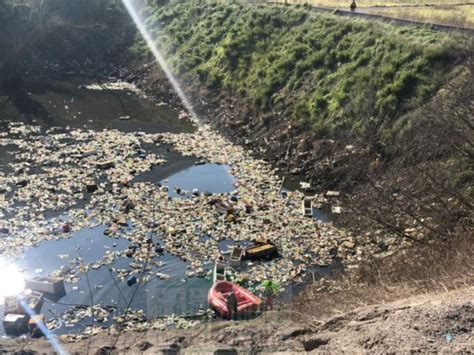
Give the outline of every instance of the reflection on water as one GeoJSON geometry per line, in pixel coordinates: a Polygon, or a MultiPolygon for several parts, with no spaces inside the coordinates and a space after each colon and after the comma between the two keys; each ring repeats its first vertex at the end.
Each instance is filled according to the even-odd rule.
{"type": "MultiPolygon", "coordinates": [[[[150,277],[148,284],[138,283],[132,287],[118,277],[121,269],[132,273],[131,259],[121,256],[109,263],[100,262],[108,253],[125,251],[131,243],[124,238],[111,238],[104,235],[105,226],[85,227],[72,234],[70,238],[47,241],[28,249],[15,261],[18,268],[23,269],[26,277],[45,276],[60,270],[66,276],[71,274],[79,276],[76,283],[66,285],[66,296],[55,303],[46,300],[42,311],[47,319],[56,319],[76,305],[102,305],[114,310],[114,315],[122,314],[136,287],[141,287],[130,305],[133,310],[143,309],[148,318],[172,314],[194,314],[203,308],[207,308],[207,293],[211,283],[210,273],[212,265],[204,265],[205,273],[199,277],[186,277],[189,263],[166,253],[149,261],[150,270],[145,273],[150,277]],[[91,266],[85,274],[81,267],[85,264],[91,266]],[[169,278],[159,277],[167,274],[169,278]]],[[[193,128],[189,122],[179,120],[176,112],[165,106],[158,106],[129,91],[92,91],[81,88],[80,82],[71,81],[54,83],[41,86],[34,84],[12,94],[0,107],[0,129],[4,127],[9,119],[40,125],[44,130],[55,126],[85,128],[99,130],[110,128],[125,131],[166,132],[190,132],[193,128]],[[125,115],[128,119],[119,119],[125,115]]],[[[169,186],[169,194],[171,198],[183,197],[174,190],[175,186],[187,192],[186,197],[196,188],[201,193],[227,193],[234,190],[235,178],[229,174],[230,167],[216,164],[195,165],[196,158],[183,156],[166,145],[153,145],[140,147],[147,153],[153,153],[164,157],[167,162],[136,177],[133,182],[146,181],[169,186]]],[[[16,159],[15,146],[0,146],[0,173],[12,174],[7,165],[16,159]]],[[[59,324],[55,332],[60,334],[84,329],[92,321],[88,318],[66,327],[59,324]]],[[[225,240],[219,244],[221,252],[229,252],[234,242],[225,240]]],[[[46,219],[68,211],[45,212],[46,219]]],[[[106,327],[112,322],[110,317],[100,323],[106,327]]],[[[315,211],[315,217],[325,220],[321,211],[315,211]]],[[[74,207],[79,209],[85,206],[85,201],[74,207]]],[[[140,272],[134,271],[138,279],[142,277],[140,272]]],[[[4,333],[0,322],[0,334],[4,333]]],[[[3,311],[0,306],[0,318],[3,311]]]]}
{"type": "Polygon", "coordinates": [[[3,299],[6,297],[15,296],[19,295],[24,289],[25,285],[24,276],[15,264],[10,263],[5,260],[0,259],[0,304],[3,303],[3,299]]]}
{"type": "Polygon", "coordinates": [[[64,127],[81,128],[85,127],[96,130],[111,128],[117,129],[125,132],[144,131],[151,133],[160,132],[187,132],[192,131],[193,127],[192,123],[178,118],[178,113],[167,105],[158,104],[140,97],[137,93],[126,90],[90,90],[85,88],[85,83],[83,79],[71,79],[67,81],[43,82],[31,81],[27,82],[20,88],[8,93],[7,97],[0,97],[2,118],[13,119],[30,124],[37,124],[46,129],[52,127],[64,127]]]}
{"type": "Polygon", "coordinates": [[[60,270],[62,266],[72,266],[77,261],[88,264],[98,261],[109,251],[124,250],[130,243],[129,241],[121,238],[112,238],[106,237],[103,233],[106,227],[102,226],[91,228],[85,228],[73,234],[72,238],[44,242],[35,247],[27,249],[17,262],[17,265],[25,270],[25,274],[29,277],[40,276],[46,276],[50,274],[54,271],[60,270]]]}
{"type": "MultiPolygon", "coordinates": [[[[207,292],[211,284],[210,272],[212,265],[205,265],[205,273],[199,277],[186,277],[189,264],[174,256],[166,253],[149,261],[150,270],[145,273],[150,279],[145,285],[139,282],[131,287],[118,275],[122,271],[127,271],[136,275],[139,280],[142,276],[140,270],[134,270],[129,264],[135,260],[118,255],[110,264],[105,262],[105,256],[110,253],[122,254],[132,243],[122,238],[111,238],[104,235],[105,226],[86,227],[72,234],[70,238],[46,241],[27,249],[13,262],[24,271],[25,277],[47,276],[59,271],[65,276],[77,276],[77,283],[66,283],[66,296],[55,302],[46,299],[42,311],[47,320],[56,319],[69,312],[73,306],[102,305],[114,310],[113,315],[122,314],[136,287],[140,287],[131,304],[133,310],[143,309],[148,318],[173,314],[193,314],[207,307],[207,292]],[[89,266],[86,274],[83,268],[84,264],[89,266]],[[159,277],[166,274],[169,278],[159,277]]],[[[193,128],[191,123],[178,119],[178,113],[167,106],[159,106],[129,91],[93,91],[83,88],[82,82],[72,80],[67,82],[57,82],[40,85],[31,82],[23,89],[11,94],[7,99],[0,93],[0,128],[4,129],[10,119],[41,126],[44,131],[52,127],[86,128],[95,130],[116,129],[127,132],[138,131],[153,132],[190,132],[193,128]]],[[[195,165],[196,158],[183,156],[166,145],[144,144],[141,148],[148,152],[163,156],[167,162],[137,176],[133,182],[146,181],[157,183],[167,180],[171,196],[178,197],[172,187],[176,185],[191,192],[195,188],[203,192],[223,193],[233,191],[235,179],[229,173],[229,167],[215,164],[195,165]]],[[[0,146],[0,173],[12,174],[7,164],[17,161],[18,146],[0,146]]],[[[91,323],[90,316],[67,327],[60,322],[54,332],[59,334],[82,330],[91,323]]],[[[44,211],[45,219],[61,216],[68,220],[67,211],[44,211]]],[[[110,317],[100,325],[109,326],[112,322],[110,317]]],[[[86,201],[82,201],[75,209],[83,208],[86,201]]],[[[0,321],[0,335],[4,332],[0,321]]],[[[0,318],[3,311],[0,305],[0,318]]]]}
{"type": "Polygon", "coordinates": [[[172,197],[177,197],[182,196],[175,191],[174,187],[178,187],[184,191],[181,193],[191,193],[193,189],[197,189],[201,193],[207,192],[216,193],[225,193],[234,190],[235,178],[229,174],[230,170],[230,167],[225,165],[211,164],[204,164],[191,167],[177,173],[162,181],[161,184],[169,186],[169,195],[172,197]]]}

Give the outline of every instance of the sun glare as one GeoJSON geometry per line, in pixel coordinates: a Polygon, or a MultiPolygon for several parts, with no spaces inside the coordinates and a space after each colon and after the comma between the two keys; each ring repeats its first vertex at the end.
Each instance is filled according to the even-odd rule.
{"type": "Polygon", "coordinates": [[[0,261],[0,299],[11,296],[16,296],[20,294],[24,290],[25,286],[25,281],[23,275],[14,264],[9,264],[5,262],[0,261]]]}
{"type": "Polygon", "coordinates": [[[184,105],[188,112],[197,124],[201,124],[191,103],[179,84],[177,80],[169,68],[167,62],[155,43],[149,31],[146,27],[145,22],[139,15],[140,9],[135,0],[122,0],[122,1],[146,43],[151,52],[167,77],[172,86],[184,105]]]}

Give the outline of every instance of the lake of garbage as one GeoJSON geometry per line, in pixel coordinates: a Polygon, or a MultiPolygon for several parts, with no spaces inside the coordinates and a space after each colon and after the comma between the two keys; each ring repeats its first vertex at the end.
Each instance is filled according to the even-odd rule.
{"type": "MultiPolygon", "coordinates": [[[[0,258],[17,266],[27,278],[51,275],[66,279],[66,295],[59,300],[45,300],[42,310],[49,328],[57,335],[112,325],[128,306],[135,311],[136,320],[170,316],[207,316],[207,292],[212,283],[212,268],[217,254],[226,255],[234,243],[245,244],[248,237],[261,230],[274,238],[291,230],[301,251],[293,251],[287,241],[282,247],[284,259],[264,265],[249,263],[235,277],[248,278],[247,268],[256,276],[255,285],[266,278],[277,278],[283,284],[303,280],[305,271],[330,264],[331,245],[322,245],[317,255],[306,250],[317,241],[308,235],[315,228],[325,228],[317,221],[303,220],[301,227],[278,221],[274,231],[269,226],[275,218],[299,220],[294,211],[299,210],[299,200],[280,202],[281,198],[275,195],[271,201],[285,211],[283,215],[268,216],[258,200],[274,194],[279,180],[272,178],[267,182],[257,177],[255,201],[244,200],[245,191],[240,191],[249,177],[243,175],[239,165],[246,155],[239,150],[224,152],[225,158],[214,159],[211,155],[221,152],[198,152],[207,149],[201,141],[216,139],[206,131],[199,131],[186,115],[175,111],[165,103],[158,103],[145,98],[132,88],[90,85],[75,79],[64,82],[30,83],[22,90],[0,98],[0,258]],[[230,199],[237,203],[244,201],[258,212],[251,220],[241,212],[235,214],[236,221],[218,215],[210,205],[212,199],[230,199]],[[137,275],[138,284],[129,286],[126,282],[133,275],[137,275]],[[146,252],[146,245],[153,245],[153,253],[146,252]],[[242,231],[235,225],[240,218],[242,231]]],[[[159,326],[186,326],[185,321],[165,317],[165,322],[159,326]]],[[[314,218],[328,221],[328,214],[315,209],[314,218]]],[[[270,170],[259,162],[252,169],[270,170]]],[[[289,184],[280,191],[293,190],[289,184]]],[[[5,333],[0,322],[0,334],[5,333]]]]}

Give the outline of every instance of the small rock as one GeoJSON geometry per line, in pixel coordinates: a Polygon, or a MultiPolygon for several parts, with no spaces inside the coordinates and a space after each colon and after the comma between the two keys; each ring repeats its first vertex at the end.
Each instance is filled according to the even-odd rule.
{"type": "Polygon", "coordinates": [[[303,348],[304,346],[305,351],[312,351],[317,348],[324,345],[328,344],[329,340],[328,338],[323,338],[319,336],[316,336],[308,338],[302,342],[303,348]]]}
{"type": "Polygon", "coordinates": [[[137,348],[141,351],[143,352],[146,351],[152,347],[153,347],[153,344],[147,341],[145,341],[137,345],[137,348]]]}
{"type": "Polygon", "coordinates": [[[117,353],[116,349],[115,347],[105,346],[100,348],[96,351],[96,355],[109,355],[117,353]]]}

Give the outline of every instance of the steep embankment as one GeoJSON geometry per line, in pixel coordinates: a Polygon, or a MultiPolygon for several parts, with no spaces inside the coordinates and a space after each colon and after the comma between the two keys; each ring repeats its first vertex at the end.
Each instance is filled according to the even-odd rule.
{"type": "MultiPolygon", "coordinates": [[[[196,1],[157,7],[149,16],[148,25],[156,29],[157,41],[167,54],[172,65],[181,78],[193,79],[218,93],[245,103],[262,118],[268,130],[284,121],[312,133],[319,138],[338,138],[349,139],[375,133],[378,140],[383,136],[392,136],[400,126],[398,120],[402,115],[426,102],[442,84],[457,61],[454,40],[445,35],[424,29],[400,28],[374,23],[342,19],[331,16],[314,15],[302,8],[234,5],[230,6],[217,5],[205,6],[196,1]]],[[[243,123],[255,124],[259,122],[228,122],[230,126],[239,126],[243,123]]],[[[248,120],[258,121],[258,118],[247,117],[248,120]]]]}
{"type": "MultiPolygon", "coordinates": [[[[147,22],[175,72],[192,88],[203,115],[222,130],[275,163],[280,168],[311,182],[318,190],[337,189],[353,194],[354,199],[346,199],[344,207],[351,212],[348,223],[359,232],[374,228],[379,237],[389,233],[406,240],[429,234],[438,238],[447,235],[459,226],[464,229],[472,213],[470,184],[473,180],[472,163],[472,127],[470,123],[473,67],[467,58],[473,57],[469,40],[424,28],[398,27],[382,23],[339,18],[331,15],[314,14],[303,7],[235,4],[231,5],[207,4],[193,1],[184,3],[174,2],[147,9],[147,22]]],[[[131,48],[134,54],[144,55],[146,48],[140,43],[131,48]]]]}
{"type": "MultiPolygon", "coordinates": [[[[115,336],[101,335],[75,343],[63,343],[64,348],[71,353],[84,353],[86,349],[95,354],[121,353],[174,353],[178,352],[187,354],[206,353],[220,353],[243,354],[260,352],[269,353],[279,351],[295,352],[312,351],[319,353],[353,353],[426,352],[466,353],[470,351],[474,345],[473,333],[474,313],[474,288],[469,288],[462,291],[408,298],[397,302],[358,308],[350,312],[316,322],[309,322],[304,325],[292,322],[291,315],[270,312],[266,317],[246,322],[218,322],[207,324],[191,330],[152,331],[140,333],[123,333],[114,350],[110,348],[115,336]]],[[[0,345],[0,351],[11,352],[20,351],[32,353],[47,353],[51,351],[51,345],[45,340],[12,339],[3,341],[0,345]]]]}
{"type": "Polygon", "coordinates": [[[65,74],[86,75],[110,72],[119,65],[127,48],[133,42],[135,31],[133,24],[119,0],[96,1],[92,0],[60,2],[48,0],[40,2],[24,3],[12,1],[0,2],[0,91],[21,88],[22,79],[42,76],[47,80],[55,76],[61,76],[65,74]]]}

